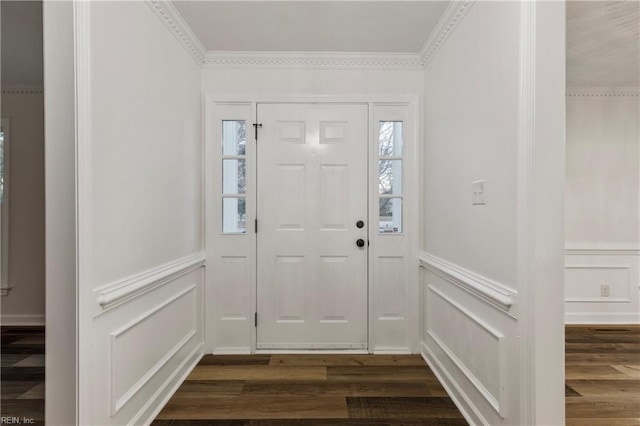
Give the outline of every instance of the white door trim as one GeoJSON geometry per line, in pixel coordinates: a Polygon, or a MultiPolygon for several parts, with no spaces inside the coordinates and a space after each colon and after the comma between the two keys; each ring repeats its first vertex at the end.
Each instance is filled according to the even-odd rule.
{"type": "MultiPolygon", "coordinates": [[[[405,144],[410,153],[405,159],[405,209],[404,220],[408,242],[406,263],[408,282],[407,312],[404,316],[406,327],[406,343],[399,345],[385,345],[383,341],[375,349],[372,344],[377,336],[371,319],[373,298],[372,294],[371,275],[369,289],[369,352],[382,353],[419,353],[419,302],[418,270],[414,267],[418,259],[419,228],[418,213],[419,209],[418,182],[418,141],[421,134],[419,115],[421,108],[421,97],[417,95],[304,95],[272,94],[264,95],[217,93],[209,93],[204,95],[205,133],[204,137],[205,167],[204,174],[205,224],[207,263],[205,294],[206,305],[205,312],[206,353],[256,353],[256,330],[253,324],[253,317],[256,306],[255,278],[249,290],[248,311],[237,314],[238,321],[251,317],[251,328],[244,333],[248,338],[240,343],[227,344],[225,330],[219,328],[220,313],[213,310],[217,297],[214,277],[219,273],[217,258],[220,247],[216,223],[212,223],[213,211],[220,208],[217,188],[221,188],[220,154],[216,148],[214,129],[214,110],[221,105],[244,105],[251,109],[250,124],[256,123],[256,105],[262,103],[329,103],[344,104],[363,103],[369,105],[370,130],[377,110],[385,106],[406,107],[408,126],[411,130],[405,144]]],[[[256,200],[255,185],[247,189],[246,197],[255,204],[256,200]]],[[[369,131],[369,146],[377,146],[377,132],[369,131]]],[[[255,277],[257,265],[253,261],[249,275],[255,277]]],[[[247,135],[247,144],[255,143],[251,127],[251,135],[247,135]]],[[[254,217],[247,217],[247,223],[253,224],[254,217]]],[[[251,255],[255,260],[255,243],[251,255]]],[[[369,218],[376,224],[377,216],[369,218]]],[[[373,169],[370,156],[369,169],[373,169]]]]}

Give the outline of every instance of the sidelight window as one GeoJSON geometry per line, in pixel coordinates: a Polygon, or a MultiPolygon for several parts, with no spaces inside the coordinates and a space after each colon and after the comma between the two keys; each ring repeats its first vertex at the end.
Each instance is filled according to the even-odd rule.
{"type": "Polygon", "coordinates": [[[222,223],[223,233],[246,233],[246,120],[222,120],[222,129],[222,223]]]}
{"type": "Polygon", "coordinates": [[[403,121],[379,121],[379,145],[378,149],[379,155],[379,233],[384,234],[393,234],[402,233],[403,216],[402,212],[403,198],[403,121]]]}

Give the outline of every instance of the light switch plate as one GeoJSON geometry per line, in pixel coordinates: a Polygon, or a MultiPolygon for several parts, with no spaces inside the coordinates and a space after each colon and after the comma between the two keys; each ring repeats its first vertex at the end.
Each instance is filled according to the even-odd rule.
{"type": "Polygon", "coordinates": [[[472,205],[486,205],[485,188],[485,182],[486,181],[482,180],[472,182],[472,205]]]}

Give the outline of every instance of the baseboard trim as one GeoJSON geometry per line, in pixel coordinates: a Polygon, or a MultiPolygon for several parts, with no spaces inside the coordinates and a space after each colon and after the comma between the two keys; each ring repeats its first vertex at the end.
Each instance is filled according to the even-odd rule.
{"type": "Polygon", "coordinates": [[[565,325],[615,325],[636,324],[640,324],[640,313],[634,312],[627,313],[565,313],[565,325]]]}
{"type": "Polygon", "coordinates": [[[430,349],[425,342],[421,342],[421,355],[446,391],[448,395],[452,400],[465,419],[471,425],[487,425],[488,423],[466,395],[462,389],[440,362],[430,349]]]}
{"type": "Polygon", "coordinates": [[[150,425],[182,384],[204,355],[204,343],[200,342],[173,373],[168,378],[132,420],[129,424],[142,424],[146,426],[150,425]],[[169,390],[156,407],[152,408],[155,402],[159,399],[161,395],[169,386],[171,386],[169,390]],[[144,418],[146,413],[149,413],[144,421],[140,419],[144,418]],[[180,374],[179,378],[176,380],[177,375],[180,374]]]}
{"type": "Polygon", "coordinates": [[[0,319],[2,326],[45,326],[45,315],[2,315],[0,319]]]}
{"type": "Polygon", "coordinates": [[[216,355],[244,355],[251,354],[251,348],[249,347],[220,347],[222,348],[217,348],[213,350],[213,354],[216,355]]]}

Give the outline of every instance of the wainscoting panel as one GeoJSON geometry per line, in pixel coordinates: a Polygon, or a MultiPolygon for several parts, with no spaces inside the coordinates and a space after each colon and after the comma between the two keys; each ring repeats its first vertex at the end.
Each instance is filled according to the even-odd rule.
{"type": "Polygon", "coordinates": [[[93,403],[93,418],[97,424],[109,425],[149,423],[204,353],[203,314],[203,293],[204,267],[185,266],[187,272],[176,271],[168,277],[158,278],[165,281],[161,285],[152,285],[150,289],[94,315],[92,339],[93,403]]]}
{"type": "MultiPolygon", "coordinates": [[[[470,282],[475,274],[449,262],[440,270],[437,262],[421,262],[421,348],[423,356],[440,379],[460,410],[471,424],[516,424],[519,418],[519,379],[517,375],[519,359],[517,332],[517,316],[510,312],[509,304],[500,303],[501,295],[495,294],[497,300],[491,300],[491,292],[474,292],[468,290],[468,286],[482,288],[483,282],[470,282]],[[465,277],[466,284],[461,286],[460,277],[465,277]]],[[[509,296],[511,304],[517,302],[517,293],[511,291],[509,296]]],[[[420,256],[427,260],[430,256],[420,256]]]]}
{"type": "Polygon", "coordinates": [[[565,318],[567,324],[635,324],[640,323],[640,277],[639,266],[640,250],[633,248],[627,248],[600,246],[589,247],[571,247],[566,250],[565,257],[565,318]]]}

